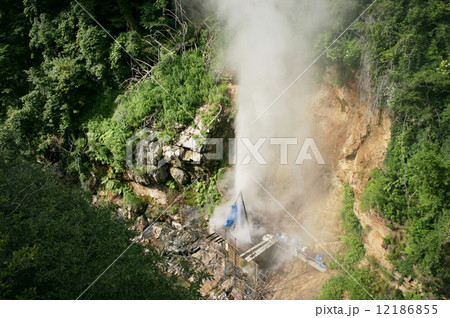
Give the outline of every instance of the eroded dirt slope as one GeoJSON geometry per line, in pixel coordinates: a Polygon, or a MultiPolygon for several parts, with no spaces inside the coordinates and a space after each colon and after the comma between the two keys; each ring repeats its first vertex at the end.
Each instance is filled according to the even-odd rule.
{"type": "MultiPolygon", "coordinates": [[[[368,104],[360,100],[358,90],[354,85],[346,86],[341,88],[325,83],[321,87],[315,98],[312,102],[311,113],[313,125],[313,136],[326,162],[323,179],[323,185],[327,190],[328,194],[316,208],[313,223],[309,225],[316,229],[321,227],[326,234],[321,236],[321,244],[326,250],[316,245],[315,252],[321,252],[328,258],[327,251],[332,255],[343,248],[342,241],[342,231],[340,226],[339,213],[341,206],[341,185],[348,182],[355,191],[355,213],[359,219],[364,229],[364,242],[367,252],[366,256],[373,256],[384,268],[390,268],[390,264],[385,260],[386,250],[382,247],[383,239],[391,231],[386,226],[381,218],[374,214],[360,211],[359,206],[359,199],[369,178],[370,172],[373,168],[380,167],[384,159],[390,133],[390,120],[385,111],[381,110],[372,110],[368,104]]],[[[331,272],[321,273],[299,262],[286,265],[285,275],[275,286],[276,291],[272,299],[311,299],[319,295],[322,285],[328,278],[331,272]]]]}

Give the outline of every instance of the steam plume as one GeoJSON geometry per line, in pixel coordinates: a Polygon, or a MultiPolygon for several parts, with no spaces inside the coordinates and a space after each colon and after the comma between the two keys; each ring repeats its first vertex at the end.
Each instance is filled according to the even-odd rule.
{"type": "MultiPolygon", "coordinates": [[[[251,220],[255,233],[276,230],[289,232],[290,221],[277,203],[264,192],[255,180],[264,187],[287,209],[303,217],[317,199],[318,185],[318,166],[315,160],[306,160],[303,165],[294,164],[306,137],[311,137],[308,104],[309,100],[314,93],[314,72],[307,73],[263,114],[262,113],[310,63],[314,59],[313,52],[314,45],[313,40],[326,19],[326,1],[289,0],[285,1],[274,0],[252,1],[226,0],[228,1],[210,1],[210,9],[215,12],[224,29],[225,38],[223,48],[222,61],[234,75],[239,87],[237,102],[238,111],[235,121],[235,129],[237,144],[237,163],[234,167],[234,184],[233,191],[230,195],[231,201],[217,208],[211,222],[211,226],[222,227],[231,204],[241,190],[248,210],[255,217],[251,220]],[[261,165],[254,158],[247,164],[242,163],[249,152],[241,140],[247,137],[255,144],[259,138],[267,138],[259,151],[267,163],[261,165]],[[280,145],[270,143],[270,138],[287,138],[298,138],[298,145],[288,145],[287,164],[282,164],[280,145]]],[[[244,238],[238,233],[233,234],[239,238],[244,238]]]]}

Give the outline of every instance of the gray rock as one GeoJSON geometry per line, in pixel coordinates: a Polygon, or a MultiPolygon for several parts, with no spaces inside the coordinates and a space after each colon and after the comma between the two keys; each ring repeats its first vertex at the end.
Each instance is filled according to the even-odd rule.
{"type": "Polygon", "coordinates": [[[120,218],[125,218],[124,210],[122,208],[118,208],[116,212],[116,216],[120,218]]]}
{"type": "Polygon", "coordinates": [[[233,287],[234,283],[234,277],[231,277],[231,278],[223,282],[221,286],[224,292],[228,294],[229,293],[230,293],[233,287]]]}
{"type": "Polygon", "coordinates": [[[174,231],[166,235],[168,236],[164,238],[165,250],[169,252],[172,252],[176,254],[181,254],[186,255],[194,252],[194,250],[198,247],[195,243],[198,239],[198,233],[190,230],[184,231],[174,231]]]}
{"type": "Polygon", "coordinates": [[[153,137],[151,141],[146,139],[142,140],[137,144],[135,152],[136,157],[136,161],[138,165],[153,165],[157,164],[153,161],[156,161],[162,158],[163,152],[163,146],[157,141],[153,137]]]}
{"type": "Polygon", "coordinates": [[[129,182],[128,184],[132,189],[135,195],[140,196],[148,197],[152,197],[158,203],[162,205],[166,205],[168,201],[168,196],[166,188],[158,185],[150,186],[144,186],[138,183],[134,182],[129,182]]]}
{"type": "Polygon", "coordinates": [[[168,176],[168,166],[166,165],[164,165],[160,167],[153,167],[153,169],[150,173],[156,183],[163,183],[167,180],[168,176]]]}
{"type": "Polygon", "coordinates": [[[182,226],[179,222],[173,221],[172,220],[172,225],[175,229],[180,230],[182,230],[182,226]]]}
{"type": "Polygon", "coordinates": [[[126,216],[128,219],[137,217],[138,215],[142,213],[143,209],[141,206],[135,206],[126,204],[122,206],[124,207],[123,208],[126,213],[126,216]]]}
{"type": "Polygon", "coordinates": [[[151,205],[148,205],[146,209],[144,214],[145,214],[148,219],[152,219],[155,207],[154,206],[150,204],[151,205]]]}
{"type": "Polygon", "coordinates": [[[152,235],[153,238],[157,239],[161,236],[162,230],[163,228],[161,226],[154,224],[156,225],[153,225],[151,229],[152,235]]]}
{"type": "Polygon", "coordinates": [[[182,160],[187,162],[194,163],[200,163],[201,161],[202,156],[201,153],[188,149],[184,151],[182,155],[182,160]]]}
{"type": "Polygon", "coordinates": [[[198,207],[199,206],[186,206],[180,210],[180,214],[183,216],[186,226],[191,227],[198,227],[203,221],[203,216],[198,207]]]}
{"type": "Polygon", "coordinates": [[[183,185],[187,183],[188,181],[188,176],[185,171],[176,167],[172,167],[170,170],[170,173],[174,180],[181,185],[183,185]]]}
{"type": "Polygon", "coordinates": [[[150,175],[138,173],[132,170],[128,169],[126,172],[128,178],[137,183],[144,185],[150,185],[152,182],[152,178],[150,175]]]}
{"type": "Polygon", "coordinates": [[[149,223],[145,215],[142,215],[138,217],[135,225],[136,230],[142,232],[149,224],[149,223]]]}
{"type": "Polygon", "coordinates": [[[166,161],[172,163],[172,164],[180,159],[183,152],[183,149],[177,146],[164,146],[163,148],[164,158],[166,161]]]}
{"type": "Polygon", "coordinates": [[[191,126],[190,126],[180,133],[180,136],[178,140],[177,140],[175,144],[180,147],[186,148],[197,151],[200,151],[201,147],[201,142],[199,142],[202,138],[201,131],[197,128],[195,128],[191,126]],[[196,136],[195,138],[193,137],[196,136]]]}

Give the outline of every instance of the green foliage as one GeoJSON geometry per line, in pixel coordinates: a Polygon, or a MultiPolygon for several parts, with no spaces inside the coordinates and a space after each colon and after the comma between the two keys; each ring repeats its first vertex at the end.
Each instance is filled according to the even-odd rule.
{"type": "MultiPolygon", "coordinates": [[[[448,235],[450,166],[449,146],[450,126],[449,118],[450,96],[449,58],[450,46],[450,3],[442,0],[421,0],[405,1],[386,0],[376,3],[366,14],[365,21],[357,22],[327,53],[327,63],[335,63],[342,76],[348,80],[348,74],[355,74],[356,69],[361,63],[370,68],[369,78],[361,79],[371,83],[373,95],[382,102],[376,106],[388,107],[392,119],[391,138],[383,167],[374,171],[363,195],[361,205],[362,210],[373,209],[386,219],[402,227],[407,234],[395,244],[395,252],[390,255],[396,269],[404,276],[411,276],[422,283],[425,291],[433,292],[435,296],[449,298],[450,274],[448,270],[448,235]]],[[[356,9],[358,1],[350,1],[354,6],[342,6],[348,10],[335,14],[345,18],[337,21],[332,32],[322,35],[319,45],[322,49],[361,12],[362,8],[356,9]]],[[[343,1],[335,0],[336,8],[343,1]]],[[[361,3],[362,7],[367,7],[368,3],[361,3]]]]}
{"type": "MultiPolygon", "coordinates": [[[[117,41],[112,40],[74,1],[15,1],[5,0],[0,5],[0,140],[0,207],[3,214],[0,225],[0,297],[5,298],[47,298],[70,299],[75,297],[127,247],[133,234],[127,231],[124,222],[111,218],[111,211],[106,208],[96,209],[89,204],[88,196],[76,188],[64,186],[48,171],[20,158],[28,154],[42,162],[50,162],[62,172],[79,177],[82,184],[87,185],[93,171],[103,188],[123,194],[125,203],[139,209],[143,204],[121,181],[125,164],[126,140],[152,119],[163,135],[174,139],[180,126],[191,124],[199,106],[208,103],[216,105],[226,101],[224,86],[216,84],[204,61],[209,61],[210,49],[206,47],[210,34],[198,25],[178,23],[172,9],[173,2],[164,0],[112,1],[82,0],[82,4],[117,41]],[[137,59],[147,69],[143,71],[137,64],[137,59]],[[8,154],[9,149],[15,149],[14,157],[8,154]],[[134,56],[133,60],[122,47],[134,56]]],[[[200,278],[184,287],[174,285],[177,278],[164,275],[161,258],[153,251],[144,257],[140,246],[133,246],[84,297],[93,298],[197,298],[200,278]]],[[[207,197],[208,202],[216,200],[211,190],[207,197]]]]}
{"type": "Polygon", "coordinates": [[[354,206],[354,194],[351,188],[348,184],[344,184],[342,188],[343,190],[343,206],[339,212],[341,220],[341,224],[345,232],[344,243],[348,248],[348,249],[343,255],[339,257],[340,262],[346,265],[355,265],[364,258],[365,253],[365,249],[361,239],[362,228],[360,223],[353,210],[354,206]]]}
{"type": "Polygon", "coordinates": [[[403,295],[395,292],[372,268],[362,268],[353,267],[347,269],[353,278],[343,271],[336,275],[332,275],[328,281],[323,286],[320,294],[318,297],[319,300],[339,300],[343,299],[362,300],[370,300],[371,298],[361,286],[361,285],[376,299],[403,299],[403,295]]]}
{"type": "Polygon", "coordinates": [[[116,120],[113,118],[95,118],[87,123],[87,133],[88,147],[87,154],[94,160],[111,167],[116,171],[122,171],[123,169],[126,158],[126,140],[134,134],[124,121],[116,120]]]}
{"type": "Polygon", "coordinates": [[[88,109],[96,92],[104,90],[114,84],[109,78],[111,77],[110,68],[107,62],[107,57],[110,41],[105,33],[97,26],[92,25],[89,17],[74,3],[59,12],[56,16],[46,13],[38,14],[39,9],[35,3],[27,2],[24,11],[32,23],[30,31],[30,46],[36,56],[36,63],[27,70],[28,78],[32,88],[23,98],[23,107],[12,115],[10,120],[18,124],[18,129],[31,141],[42,142],[49,134],[63,137],[66,132],[72,128],[72,122],[76,121],[82,112],[88,109]],[[30,128],[25,124],[33,118],[37,123],[30,128]]]}
{"type": "Polygon", "coordinates": [[[60,161],[65,169],[71,173],[83,177],[91,167],[91,163],[109,165],[120,172],[124,163],[124,141],[136,131],[147,118],[156,113],[155,121],[164,134],[174,138],[176,134],[174,128],[179,124],[190,124],[197,108],[215,97],[210,93],[214,85],[214,80],[207,72],[203,57],[212,53],[204,51],[210,33],[190,23],[181,27],[171,13],[172,3],[168,1],[104,1],[100,4],[92,0],[85,0],[82,4],[105,28],[117,41],[112,40],[75,2],[42,2],[26,1],[22,4],[14,1],[7,1],[0,6],[0,57],[2,81],[0,85],[1,97],[0,122],[2,128],[13,132],[16,140],[39,154],[53,161],[60,161]],[[121,91],[120,86],[131,78],[131,84],[141,78],[138,84],[129,85],[130,89],[117,98],[121,91]],[[147,77],[150,73],[136,65],[136,60],[150,70],[154,80],[147,77]],[[76,141],[84,146],[74,149],[76,141]],[[162,46],[168,53],[161,54],[162,46]],[[130,58],[124,47],[135,59],[130,58]],[[148,36],[148,42],[142,35],[148,36]],[[133,73],[138,68],[139,74],[133,73]]]}
{"type": "Polygon", "coordinates": [[[342,225],[344,229],[348,235],[354,235],[356,236],[361,234],[361,226],[356,216],[353,211],[354,203],[354,194],[352,188],[348,184],[344,184],[342,188],[343,192],[342,197],[343,195],[343,206],[339,213],[342,221],[342,225]]]}
{"type": "Polygon", "coordinates": [[[135,127],[139,126],[145,117],[156,112],[161,120],[161,128],[172,128],[176,123],[189,124],[195,116],[196,109],[208,100],[209,93],[213,84],[212,80],[208,75],[202,58],[200,54],[193,51],[180,55],[168,54],[162,57],[161,61],[153,68],[153,75],[155,80],[149,79],[137,86],[135,90],[131,90],[119,97],[119,106],[116,110],[114,117],[121,120],[125,121],[128,126],[135,127]]]}
{"type": "Polygon", "coordinates": [[[0,8],[0,76],[1,80],[0,83],[0,124],[10,113],[21,106],[20,97],[26,94],[28,87],[27,76],[23,70],[28,68],[31,63],[28,37],[29,23],[23,11],[23,3],[20,1],[1,1],[0,8]]]}
{"type": "Polygon", "coordinates": [[[379,169],[375,169],[371,172],[370,179],[367,184],[361,199],[360,207],[362,210],[367,212],[371,207],[375,208],[380,212],[382,206],[378,204],[384,201],[384,193],[383,189],[379,185],[379,181],[381,181],[383,177],[382,171],[379,169]]]}
{"type": "MultiPolygon", "coordinates": [[[[360,65],[360,58],[364,48],[364,45],[361,40],[359,30],[365,22],[360,21],[356,21],[353,27],[346,31],[343,36],[326,51],[326,59],[322,61],[323,68],[328,64],[332,64],[337,67],[338,77],[335,84],[342,86],[351,78],[354,73],[356,68],[360,65]]],[[[316,40],[316,49],[320,53],[332,43],[349,25],[355,21],[358,16],[371,2],[367,0],[360,1],[352,0],[330,0],[330,8],[332,19],[328,19],[326,32],[320,33],[316,40]]]]}
{"type": "Polygon", "coordinates": [[[7,298],[13,295],[20,299],[29,299],[36,296],[36,290],[34,287],[28,288],[17,288],[16,281],[20,279],[21,272],[31,268],[33,264],[37,250],[36,246],[26,246],[14,251],[9,255],[5,255],[8,253],[7,248],[9,240],[9,236],[5,236],[0,233],[0,257],[3,262],[0,268],[0,295],[4,296],[1,298],[7,298]]]}
{"type": "Polygon", "coordinates": [[[193,52],[182,55],[177,55],[169,54],[164,56],[154,69],[154,76],[161,84],[172,96],[168,96],[160,87],[157,90],[160,95],[161,103],[165,110],[161,114],[161,118],[165,125],[169,125],[177,123],[189,124],[194,117],[196,108],[200,106],[207,101],[212,87],[213,87],[214,79],[206,73],[205,65],[200,53],[193,52]]]}
{"type": "Polygon", "coordinates": [[[212,86],[213,82],[206,72],[205,65],[200,55],[195,52],[189,52],[182,55],[166,55],[154,68],[154,77],[167,91],[163,90],[159,84],[153,79],[147,79],[117,98],[118,105],[111,117],[99,116],[92,118],[87,124],[88,153],[93,160],[112,167],[117,171],[122,171],[125,165],[126,155],[126,140],[134,134],[141,126],[145,119],[154,116],[163,131],[160,136],[175,136],[174,127],[178,124],[187,124],[191,123],[198,107],[208,101],[209,92],[212,86]]]}
{"type": "Polygon", "coordinates": [[[204,181],[197,182],[193,187],[193,190],[195,194],[195,203],[200,206],[204,210],[205,214],[209,216],[213,213],[216,206],[221,199],[221,195],[217,187],[218,183],[223,172],[223,168],[219,168],[215,175],[209,179],[209,184],[204,181]]]}
{"type": "MultiPolygon", "coordinates": [[[[5,299],[27,298],[40,299],[74,299],[129,246],[131,238],[137,234],[127,231],[127,225],[123,220],[110,217],[112,212],[108,207],[96,208],[89,203],[91,197],[76,187],[64,185],[48,170],[19,158],[15,154],[3,151],[0,155],[0,209],[2,214],[0,220],[0,298],[5,299]]],[[[142,246],[135,244],[111,267],[83,297],[83,299],[184,299],[199,298],[198,281],[184,287],[177,285],[177,278],[163,273],[164,261],[154,250],[144,255],[142,246]]]]}
{"type": "Polygon", "coordinates": [[[390,256],[397,270],[405,276],[419,277],[418,274],[422,275],[421,279],[427,290],[439,290],[449,282],[449,274],[446,269],[446,261],[450,213],[448,204],[449,166],[449,161],[435,144],[425,141],[416,149],[412,155],[408,154],[404,162],[397,141],[391,141],[391,151],[385,162],[384,174],[380,171],[375,172],[364,193],[362,203],[362,207],[372,207],[387,219],[406,225],[407,240],[406,244],[396,246],[395,253],[390,256]]]}
{"type": "Polygon", "coordinates": [[[139,211],[143,211],[144,207],[145,209],[146,203],[142,198],[138,197],[131,193],[131,191],[126,191],[124,194],[123,199],[123,203],[124,205],[128,205],[135,209],[136,209],[139,211]]]}
{"type": "MultiPolygon", "coordinates": [[[[217,122],[216,117],[219,113],[224,111],[222,107],[230,105],[231,101],[227,95],[227,81],[221,81],[218,86],[213,87],[208,97],[208,102],[209,106],[207,111],[200,113],[202,123],[205,127],[211,131],[214,127],[217,122]]],[[[207,135],[206,131],[201,133],[207,135]]]]}

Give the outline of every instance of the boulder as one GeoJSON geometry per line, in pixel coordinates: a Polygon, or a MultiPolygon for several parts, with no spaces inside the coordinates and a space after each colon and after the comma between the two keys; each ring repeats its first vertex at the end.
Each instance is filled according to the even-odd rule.
{"type": "Polygon", "coordinates": [[[170,173],[173,178],[178,184],[183,185],[187,184],[188,180],[188,176],[186,172],[181,169],[176,167],[172,167],[171,169],[170,167],[170,173]]]}
{"type": "Polygon", "coordinates": [[[234,283],[234,277],[232,277],[222,283],[221,287],[224,292],[228,294],[229,293],[230,293],[233,287],[234,283]]]}
{"type": "Polygon", "coordinates": [[[100,201],[102,196],[104,198],[107,200],[107,201],[117,206],[121,206],[123,203],[123,196],[119,195],[118,194],[111,191],[98,191],[97,195],[100,196],[99,199],[100,201]]]}
{"type": "Polygon", "coordinates": [[[143,210],[142,206],[138,206],[134,205],[125,204],[121,207],[123,207],[123,209],[126,213],[126,217],[129,219],[134,218],[141,214],[143,211],[143,210]]]}
{"type": "Polygon", "coordinates": [[[201,250],[199,250],[199,251],[191,255],[192,257],[193,258],[199,260],[201,260],[203,256],[202,254],[203,254],[201,250]]]}
{"type": "Polygon", "coordinates": [[[177,162],[179,158],[181,158],[183,151],[184,150],[180,147],[176,146],[164,146],[163,149],[164,157],[165,161],[170,163],[173,164],[177,162]]]}
{"type": "Polygon", "coordinates": [[[147,196],[153,198],[158,203],[164,205],[166,205],[168,201],[168,196],[166,192],[165,193],[164,188],[156,186],[151,187],[147,187],[135,182],[129,182],[128,184],[132,189],[135,194],[135,195],[142,196],[147,196]]]}
{"type": "Polygon", "coordinates": [[[200,152],[194,151],[190,149],[188,149],[184,151],[181,157],[183,161],[185,161],[191,163],[200,163],[201,161],[202,156],[200,152]]]}
{"type": "Polygon", "coordinates": [[[121,218],[125,218],[126,216],[123,209],[122,208],[118,208],[115,214],[116,214],[117,217],[121,218]]]}
{"type": "Polygon", "coordinates": [[[154,239],[158,239],[161,235],[163,228],[161,226],[154,224],[153,226],[152,224],[151,231],[151,235],[154,239]]]}
{"type": "Polygon", "coordinates": [[[161,158],[163,153],[162,145],[154,137],[150,140],[146,139],[139,141],[136,147],[135,153],[136,157],[136,162],[138,166],[144,165],[148,165],[148,164],[152,165],[156,164],[153,161],[161,158]]]}
{"type": "Polygon", "coordinates": [[[199,206],[186,206],[180,210],[180,213],[187,227],[198,227],[203,221],[203,216],[198,207],[199,206]]]}
{"type": "Polygon", "coordinates": [[[145,215],[142,215],[138,217],[136,221],[135,227],[137,231],[142,232],[149,224],[149,223],[145,215]]]}
{"type": "Polygon", "coordinates": [[[156,211],[154,206],[152,205],[148,205],[144,213],[146,215],[147,219],[151,219],[155,216],[153,215],[155,211],[156,211]]]}
{"type": "Polygon", "coordinates": [[[144,174],[138,173],[132,170],[128,169],[126,172],[126,176],[131,180],[142,185],[149,185],[152,183],[153,179],[151,175],[144,174]]]}
{"type": "Polygon", "coordinates": [[[168,171],[168,166],[165,164],[159,167],[155,166],[150,167],[153,169],[150,169],[149,173],[152,177],[156,184],[157,183],[164,183],[167,179],[169,174],[168,171]]]}
{"type": "Polygon", "coordinates": [[[198,245],[194,244],[198,239],[198,233],[197,232],[189,230],[184,231],[175,231],[168,233],[166,237],[164,237],[165,251],[172,252],[176,254],[191,254],[198,251],[198,245]]]}
{"type": "Polygon", "coordinates": [[[211,263],[216,261],[217,259],[217,255],[215,251],[214,250],[210,252],[206,254],[205,254],[202,260],[203,263],[207,265],[211,264],[211,263]]]}
{"type": "Polygon", "coordinates": [[[149,185],[153,184],[164,183],[167,179],[169,174],[167,165],[165,164],[160,166],[154,165],[147,165],[140,168],[143,172],[136,172],[130,169],[129,168],[126,172],[129,179],[137,183],[144,185],[149,185]]]}
{"type": "Polygon", "coordinates": [[[179,222],[173,221],[172,222],[172,226],[177,230],[182,230],[182,226],[179,222]]]}
{"type": "Polygon", "coordinates": [[[200,130],[191,126],[190,126],[180,133],[180,137],[179,138],[175,143],[176,146],[190,149],[196,151],[200,151],[201,149],[201,143],[196,140],[201,140],[203,137],[200,130]]]}

